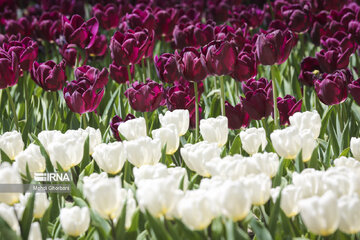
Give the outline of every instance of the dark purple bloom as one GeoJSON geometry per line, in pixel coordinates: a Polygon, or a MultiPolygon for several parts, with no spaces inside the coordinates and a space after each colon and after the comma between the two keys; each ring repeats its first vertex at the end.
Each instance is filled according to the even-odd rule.
{"type": "MultiPolygon", "coordinates": [[[[113,62],[109,67],[110,71],[110,75],[112,79],[116,81],[117,83],[121,84],[129,82],[129,80],[128,71],[126,66],[118,66],[113,62]]],[[[134,77],[134,65],[131,65],[130,68],[131,79],[135,78],[134,77]]]]}
{"type": "MultiPolygon", "coordinates": [[[[76,62],[77,57],[77,53],[76,46],[73,44],[66,44],[60,49],[60,53],[65,61],[67,65],[72,66],[74,66],[76,62]]],[[[78,61],[82,60],[81,59],[81,56],[79,54],[78,61]]]]}
{"type": "Polygon", "coordinates": [[[104,6],[103,5],[99,3],[92,7],[93,15],[97,20],[102,28],[107,30],[112,28],[116,28],[119,24],[120,19],[118,7],[114,4],[108,4],[104,6]]]}
{"type": "Polygon", "coordinates": [[[180,79],[181,76],[178,70],[177,65],[174,54],[166,53],[159,55],[159,57],[157,56],[156,55],[154,61],[157,73],[157,74],[161,81],[168,83],[172,83],[177,80],[180,79]]]}
{"type": "Polygon", "coordinates": [[[347,87],[348,81],[348,77],[345,71],[336,71],[335,73],[331,74],[324,74],[323,79],[319,79],[315,81],[315,88],[318,98],[319,96],[320,101],[327,105],[332,105],[339,104],[343,102],[347,99],[348,91],[347,87]]]}
{"type": "Polygon", "coordinates": [[[295,97],[294,97],[290,95],[286,95],[284,98],[278,97],[277,100],[277,107],[279,111],[280,119],[280,124],[283,125],[290,124],[289,119],[289,117],[293,115],[296,112],[301,112],[302,100],[296,101],[295,97]]]}
{"type": "Polygon", "coordinates": [[[125,122],[129,120],[137,118],[134,115],[130,114],[128,114],[125,118],[124,120],[120,117],[117,115],[115,115],[112,119],[110,123],[110,128],[113,134],[113,135],[117,141],[121,141],[121,139],[119,133],[118,128],[120,124],[120,123],[125,122]]]}
{"type": "Polygon", "coordinates": [[[360,78],[355,81],[351,82],[348,86],[349,92],[357,104],[360,105],[360,78]]]}
{"type": "Polygon", "coordinates": [[[126,19],[128,23],[128,26],[132,29],[136,29],[137,27],[144,28],[148,29],[150,31],[155,30],[156,26],[156,21],[155,17],[149,10],[149,9],[144,10],[138,9],[134,9],[132,13],[126,15],[126,19]]]}
{"type": "Polygon", "coordinates": [[[252,53],[244,52],[240,52],[237,57],[235,64],[233,74],[232,72],[231,77],[238,81],[245,81],[257,75],[257,67],[255,55],[252,53]]]}
{"type": "Polygon", "coordinates": [[[313,86],[315,81],[320,73],[320,66],[317,59],[315,58],[309,57],[307,57],[303,59],[301,63],[301,69],[299,77],[300,82],[304,84],[309,86],[313,86]]]}
{"type": "Polygon", "coordinates": [[[336,48],[338,49],[327,50],[327,51],[323,49],[320,52],[316,53],[316,57],[319,63],[320,67],[322,71],[328,73],[332,73],[337,70],[347,68],[349,61],[350,55],[352,54],[352,50],[348,49],[344,52],[342,52],[340,48],[336,48]]]}
{"type": "Polygon", "coordinates": [[[156,24],[156,36],[163,37],[166,39],[164,40],[169,40],[172,38],[172,34],[178,18],[179,14],[179,13],[176,9],[172,8],[169,8],[165,9],[159,9],[155,12],[156,24]]]}
{"type": "Polygon", "coordinates": [[[245,111],[243,106],[242,103],[236,104],[238,105],[233,106],[228,102],[226,100],[225,105],[225,110],[226,116],[228,119],[228,127],[231,129],[239,129],[242,127],[248,127],[250,120],[249,114],[245,111]]]}
{"type": "Polygon", "coordinates": [[[284,6],[282,9],[282,15],[286,18],[288,26],[289,26],[290,30],[295,31],[293,32],[299,33],[306,32],[311,25],[312,23],[312,17],[310,8],[310,4],[304,4],[303,6],[299,4],[291,4],[293,5],[284,6]]]}
{"type": "Polygon", "coordinates": [[[10,53],[13,52],[17,55],[17,58],[19,62],[21,69],[25,71],[29,71],[32,67],[33,63],[36,59],[38,55],[38,46],[36,42],[32,40],[28,36],[20,41],[9,41],[9,43],[4,43],[3,46],[4,50],[10,53]]]}
{"type": "Polygon", "coordinates": [[[31,74],[32,78],[35,82],[37,84],[41,87],[46,91],[54,91],[61,90],[66,80],[66,75],[64,69],[65,67],[63,63],[57,64],[51,60],[44,63],[39,63],[35,61],[31,70],[31,74]]]}
{"type": "Polygon", "coordinates": [[[0,77],[1,75],[0,82],[0,89],[4,89],[8,87],[10,87],[16,84],[18,80],[20,71],[17,57],[15,53],[14,52],[8,53],[0,48],[0,77]]]}
{"type": "Polygon", "coordinates": [[[52,41],[54,41],[60,36],[62,27],[61,24],[61,16],[59,12],[55,11],[53,12],[46,12],[42,15],[38,21],[34,23],[34,26],[37,37],[38,37],[46,41],[54,42],[52,41]]]}
{"type": "Polygon", "coordinates": [[[92,84],[93,82],[93,87],[97,89],[101,89],[104,88],[108,81],[108,72],[106,68],[103,68],[102,71],[96,68],[86,65],[79,67],[75,70],[75,78],[76,80],[80,80],[81,78],[85,78],[89,80],[92,84]]]}
{"type": "Polygon", "coordinates": [[[91,56],[103,56],[106,54],[107,48],[107,40],[105,35],[99,35],[95,36],[95,41],[93,45],[85,51],[91,56]]]}
{"type": "Polygon", "coordinates": [[[192,46],[192,47],[196,46],[196,44],[194,36],[194,25],[190,24],[184,24],[180,23],[182,24],[177,24],[174,29],[173,34],[174,43],[177,49],[182,49],[186,47],[192,46]]]}
{"type": "Polygon", "coordinates": [[[178,68],[180,73],[181,73],[185,80],[197,82],[199,82],[205,79],[207,75],[207,71],[206,67],[202,65],[200,54],[195,48],[189,47],[188,48],[184,48],[179,54],[176,50],[175,55],[175,56],[177,63],[178,68]]]}
{"type": "Polygon", "coordinates": [[[321,37],[321,41],[320,39],[321,44],[325,50],[337,49],[339,48],[344,52],[348,49],[350,49],[352,53],[356,51],[357,45],[354,41],[351,34],[348,34],[342,31],[340,31],[335,33],[332,37],[325,36],[321,37]]]}
{"type": "Polygon", "coordinates": [[[214,40],[215,36],[214,31],[214,29],[212,25],[208,24],[197,23],[194,28],[193,31],[194,41],[195,41],[197,46],[203,46],[209,43],[214,40]]]}

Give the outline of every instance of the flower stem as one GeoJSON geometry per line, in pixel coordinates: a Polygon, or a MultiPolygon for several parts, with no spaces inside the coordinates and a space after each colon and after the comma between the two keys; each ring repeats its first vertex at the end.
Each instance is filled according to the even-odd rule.
{"type": "Polygon", "coordinates": [[[303,88],[303,103],[302,105],[304,110],[306,111],[307,109],[307,87],[304,83],[303,88]]]}
{"type": "Polygon", "coordinates": [[[86,113],[85,113],[81,115],[82,121],[82,125],[85,130],[87,127],[86,113]]]}
{"type": "Polygon", "coordinates": [[[12,96],[11,96],[9,88],[6,88],[6,92],[8,96],[10,105],[11,108],[14,116],[14,120],[16,127],[17,131],[19,131],[19,127],[17,115],[15,105],[13,101],[12,96]]]}
{"type": "Polygon", "coordinates": [[[276,130],[279,126],[278,112],[277,103],[277,90],[275,81],[276,81],[275,75],[274,73],[276,65],[272,65],[271,68],[272,83],[273,97],[274,116],[274,127],[276,130]]]}
{"type": "Polygon", "coordinates": [[[148,133],[148,129],[149,131],[148,126],[148,112],[143,112],[143,115],[145,120],[146,130],[147,135],[148,133]]]}
{"type": "Polygon", "coordinates": [[[141,60],[141,61],[143,77],[143,82],[146,82],[146,75],[145,62],[143,57],[141,60]]]}
{"type": "Polygon", "coordinates": [[[132,66],[128,65],[127,64],[127,68],[128,76],[129,84],[133,83],[132,82],[131,71],[130,67],[132,66]]]}
{"type": "Polygon", "coordinates": [[[195,141],[197,141],[199,134],[199,108],[198,103],[199,105],[198,92],[198,87],[197,82],[194,82],[194,86],[195,102],[195,127],[196,125],[195,134],[195,141]]]}
{"type": "Polygon", "coordinates": [[[224,116],[225,116],[225,96],[224,81],[224,76],[220,76],[220,90],[221,106],[221,115],[224,116]]]}
{"type": "Polygon", "coordinates": [[[53,100],[55,108],[55,112],[58,118],[60,117],[61,121],[62,119],[62,115],[61,117],[58,105],[57,95],[57,91],[54,91],[52,95],[53,96],[53,100]]]}

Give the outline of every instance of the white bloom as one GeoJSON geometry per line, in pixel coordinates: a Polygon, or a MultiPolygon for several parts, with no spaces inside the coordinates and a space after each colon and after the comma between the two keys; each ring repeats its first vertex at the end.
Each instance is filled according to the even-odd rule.
{"type": "Polygon", "coordinates": [[[161,149],[162,147],[163,149],[166,144],[166,154],[170,155],[174,154],[177,150],[179,146],[179,138],[176,126],[174,124],[170,124],[165,127],[160,128],[152,131],[152,135],[153,139],[159,139],[161,142],[161,149]]]}
{"type": "Polygon", "coordinates": [[[270,136],[273,146],[277,153],[279,155],[284,158],[289,159],[293,159],[297,156],[301,149],[302,145],[301,140],[299,136],[299,131],[297,128],[293,127],[286,127],[288,128],[275,130],[270,136]]]}
{"type": "Polygon", "coordinates": [[[335,167],[345,167],[350,169],[356,173],[360,176],[360,161],[358,161],[355,159],[351,157],[346,157],[342,156],[342,157],[335,159],[334,162],[335,167]]]}
{"type": "Polygon", "coordinates": [[[146,123],[144,118],[140,117],[140,118],[131,119],[126,121],[127,122],[121,122],[118,128],[118,130],[122,136],[124,136],[128,141],[137,139],[141,137],[145,137],[147,136],[146,131],[146,123]]]}
{"type": "Polygon", "coordinates": [[[49,145],[53,142],[55,141],[63,135],[60,131],[56,130],[44,130],[38,134],[38,138],[41,143],[44,147],[47,152],[49,152],[48,149],[49,145]]]}
{"type": "Polygon", "coordinates": [[[247,175],[247,163],[245,159],[245,158],[240,155],[235,155],[233,156],[227,156],[221,159],[220,157],[212,158],[211,161],[205,163],[206,165],[206,169],[212,177],[216,176],[225,179],[236,180],[247,175]]]}
{"type": "Polygon", "coordinates": [[[16,232],[16,234],[20,236],[20,226],[17,218],[13,207],[8,205],[4,203],[0,203],[0,217],[9,225],[12,230],[16,232]]]}
{"type": "Polygon", "coordinates": [[[262,205],[266,203],[269,199],[270,198],[271,180],[269,177],[264,174],[260,174],[256,175],[250,175],[242,179],[242,181],[246,187],[249,191],[251,196],[251,201],[253,205],[262,205]]]}
{"type": "Polygon", "coordinates": [[[149,137],[141,137],[137,139],[130,141],[125,141],[124,143],[125,149],[127,156],[127,160],[134,165],[134,166],[139,167],[143,165],[153,165],[159,162],[159,161],[161,157],[161,144],[160,140],[156,139],[154,139],[154,140],[149,137]]]}
{"type": "Polygon", "coordinates": [[[323,178],[324,172],[309,168],[302,171],[300,174],[295,172],[292,175],[292,179],[293,183],[295,186],[300,188],[303,196],[303,198],[307,198],[315,196],[321,196],[326,191],[326,187],[323,182],[323,178]]]}
{"type": "Polygon", "coordinates": [[[125,149],[122,142],[115,142],[113,143],[109,143],[107,144],[103,143],[96,146],[93,155],[92,155],[99,167],[106,172],[112,174],[116,174],[120,172],[126,160],[126,156],[125,149]]]}
{"type": "Polygon", "coordinates": [[[257,153],[261,145],[262,152],[263,151],[264,151],[267,144],[266,133],[264,128],[250,128],[240,132],[240,137],[242,144],[243,149],[250,155],[257,153]]]}
{"type": "Polygon", "coordinates": [[[89,176],[84,176],[83,179],[83,190],[84,196],[89,196],[91,193],[91,189],[93,185],[97,182],[102,180],[103,179],[107,179],[108,177],[106,172],[101,172],[100,174],[96,173],[93,173],[89,176]]]}
{"type": "Polygon", "coordinates": [[[323,179],[322,184],[325,186],[326,190],[330,190],[334,193],[339,197],[343,196],[344,195],[350,195],[356,192],[357,187],[356,180],[357,176],[354,176],[354,172],[351,170],[345,167],[338,167],[336,168],[329,168],[323,175],[323,179]]]}
{"type": "MultiPolygon", "coordinates": [[[[0,184],[22,184],[22,182],[20,174],[18,173],[18,169],[13,165],[11,165],[6,162],[1,164],[0,169],[0,184]]],[[[16,192],[14,193],[0,193],[0,202],[3,202],[9,205],[12,205],[18,202],[21,194],[16,192]]]]}
{"type": "Polygon", "coordinates": [[[321,124],[321,118],[317,111],[315,110],[311,112],[310,111],[302,112],[297,112],[293,115],[289,117],[290,125],[295,127],[300,130],[298,131],[306,130],[306,129],[310,130],[313,134],[314,139],[318,138],[319,134],[320,134],[321,124]]]}
{"type": "Polygon", "coordinates": [[[317,143],[315,139],[313,137],[313,133],[310,131],[312,130],[304,130],[299,133],[300,135],[301,141],[302,157],[302,161],[305,162],[309,161],[311,158],[313,152],[317,145],[317,143]]]}
{"type": "Polygon", "coordinates": [[[271,153],[266,152],[262,153],[257,153],[250,157],[244,159],[246,163],[247,167],[247,174],[259,174],[263,173],[270,177],[271,178],[275,176],[278,170],[279,164],[279,160],[278,156],[274,153],[271,153]]]}
{"type": "Polygon", "coordinates": [[[338,200],[338,204],[340,215],[340,220],[339,229],[343,232],[349,234],[356,234],[354,233],[360,232],[360,200],[358,196],[359,195],[352,195],[348,196],[344,196],[342,197],[338,200]]]}
{"type": "Polygon", "coordinates": [[[198,173],[199,175],[204,176],[210,176],[205,164],[213,158],[218,157],[220,157],[221,150],[216,143],[209,143],[205,141],[194,144],[187,144],[182,148],[180,149],[181,155],[183,158],[187,166],[192,170],[198,173]]]}
{"type": "Polygon", "coordinates": [[[101,132],[100,129],[95,129],[91,127],[87,127],[84,131],[87,138],[87,134],[89,137],[89,153],[91,156],[94,152],[96,146],[100,144],[101,144],[102,140],[101,132]]]}
{"type": "Polygon", "coordinates": [[[316,196],[299,201],[300,210],[300,214],[303,221],[308,230],[313,233],[318,235],[327,236],[333,233],[337,230],[340,220],[340,214],[337,201],[335,194],[329,191],[320,197],[316,196]]]}
{"type": "Polygon", "coordinates": [[[300,210],[299,207],[299,201],[302,199],[301,190],[300,188],[293,185],[288,185],[282,190],[281,195],[280,206],[282,210],[283,210],[287,217],[292,217],[298,214],[300,210]]]}
{"type": "Polygon", "coordinates": [[[14,160],[17,155],[24,150],[24,143],[22,139],[22,137],[20,133],[16,131],[11,131],[13,132],[7,132],[2,135],[0,135],[0,149],[11,159],[9,160],[14,160]]]}
{"type": "Polygon", "coordinates": [[[126,215],[125,228],[128,229],[131,227],[132,219],[133,216],[136,210],[136,202],[133,195],[132,191],[129,189],[127,193],[126,208],[126,215]]]}
{"type": "MultiPolygon", "coordinates": [[[[42,192],[36,192],[35,195],[34,205],[33,214],[34,218],[38,219],[42,218],[45,212],[49,206],[50,202],[47,197],[46,193],[42,192]]],[[[20,195],[20,203],[14,205],[18,218],[22,219],[23,212],[25,209],[28,201],[31,195],[29,192],[24,195],[20,195]]]]}
{"type": "Polygon", "coordinates": [[[17,162],[17,165],[21,174],[26,175],[26,165],[28,165],[29,171],[32,177],[34,176],[34,173],[39,172],[44,172],[46,169],[46,161],[42,154],[41,155],[40,147],[32,143],[26,148],[26,149],[15,157],[15,161],[17,162]]]}
{"type": "Polygon", "coordinates": [[[29,233],[28,240],[41,240],[42,238],[41,229],[40,231],[40,226],[39,222],[33,222],[31,225],[29,233]]]}
{"type": "Polygon", "coordinates": [[[204,140],[211,143],[217,143],[219,147],[222,147],[227,142],[228,136],[228,119],[224,116],[217,116],[219,117],[204,119],[200,120],[200,132],[204,140]]]}
{"type": "Polygon", "coordinates": [[[175,124],[178,132],[179,136],[183,136],[188,130],[190,121],[189,114],[189,110],[184,110],[178,109],[171,112],[172,111],[168,111],[164,114],[166,115],[159,114],[159,120],[161,124],[162,127],[165,127],[170,124],[175,124]]]}
{"type": "Polygon", "coordinates": [[[353,155],[355,159],[360,161],[360,138],[356,138],[352,137],[350,141],[350,147],[352,154],[353,155]]]}
{"type": "Polygon", "coordinates": [[[86,232],[89,226],[90,222],[90,212],[88,208],[86,207],[81,208],[77,206],[75,206],[71,208],[62,208],[60,211],[60,221],[63,231],[68,235],[76,237],[86,232]]]}

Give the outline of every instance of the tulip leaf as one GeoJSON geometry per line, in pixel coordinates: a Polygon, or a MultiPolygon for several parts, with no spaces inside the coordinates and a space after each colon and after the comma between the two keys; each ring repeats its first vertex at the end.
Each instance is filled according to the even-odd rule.
{"type": "Polygon", "coordinates": [[[42,239],[46,239],[47,238],[48,230],[48,225],[49,223],[51,210],[52,206],[52,202],[50,202],[49,206],[45,212],[42,218],[41,217],[40,226],[42,237],[42,239]]]}
{"type": "Polygon", "coordinates": [[[279,218],[279,214],[281,209],[280,210],[281,194],[281,190],[279,194],[279,195],[275,202],[274,206],[272,208],[270,213],[269,224],[269,230],[273,238],[275,238],[276,232],[277,223],[279,218]]]}
{"type": "Polygon", "coordinates": [[[123,205],[121,213],[118,219],[117,218],[117,223],[115,229],[115,233],[116,239],[125,239],[125,234],[126,214],[126,210],[127,202],[125,201],[124,205],[123,205]]]}
{"type": "Polygon", "coordinates": [[[19,240],[21,239],[16,233],[2,217],[0,215],[0,235],[1,239],[8,239],[15,240],[19,240]]]}
{"type": "Polygon", "coordinates": [[[309,161],[309,167],[312,168],[317,169],[318,163],[318,156],[319,146],[317,146],[312,153],[311,157],[309,161]]]}
{"type": "Polygon", "coordinates": [[[110,224],[98,215],[94,210],[90,209],[91,225],[96,227],[97,230],[100,236],[100,239],[107,239],[107,237],[111,230],[110,224]]]}
{"type": "Polygon", "coordinates": [[[0,148],[1,160],[3,162],[7,162],[12,163],[11,159],[10,159],[6,153],[1,149],[0,148]]]}
{"type": "Polygon", "coordinates": [[[129,232],[136,232],[138,228],[139,224],[140,211],[138,207],[132,217],[131,224],[128,230],[126,231],[129,232]]]}
{"type": "Polygon", "coordinates": [[[90,140],[90,136],[88,135],[84,143],[83,154],[83,158],[80,165],[80,171],[81,171],[89,164],[90,160],[89,148],[90,140]]]}
{"type": "Polygon", "coordinates": [[[257,239],[264,240],[272,240],[272,237],[270,233],[266,228],[263,223],[260,222],[255,219],[255,217],[253,217],[250,222],[250,225],[255,234],[257,238],[257,239]]]}
{"type": "Polygon", "coordinates": [[[299,154],[296,156],[295,161],[295,169],[298,173],[302,172],[302,171],[304,168],[304,163],[302,159],[302,150],[300,150],[299,154]]]}
{"type": "Polygon", "coordinates": [[[28,237],[30,230],[31,225],[33,218],[33,211],[34,207],[35,195],[33,192],[28,199],[26,205],[25,209],[23,213],[20,225],[21,227],[21,235],[23,239],[28,239],[28,237]]]}
{"type": "Polygon", "coordinates": [[[319,138],[323,138],[325,133],[328,126],[329,119],[333,111],[334,107],[332,106],[328,108],[325,113],[323,117],[322,118],[321,122],[321,126],[319,138]]]}
{"type": "Polygon", "coordinates": [[[46,160],[46,168],[47,172],[54,172],[54,169],[52,163],[50,159],[50,157],[44,147],[41,142],[37,137],[35,134],[31,133],[31,137],[34,139],[34,143],[40,147],[40,150],[42,155],[46,160]]]}
{"type": "Polygon", "coordinates": [[[242,148],[241,140],[239,135],[236,135],[236,136],[233,141],[231,147],[229,151],[229,155],[234,156],[232,155],[239,154],[241,153],[241,146],[242,148]]]}
{"type": "Polygon", "coordinates": [[[247,233],[243,231],[240,227],[237,226],[235,222],[234,222],[230,219],[226,221],[226,226],[225,224],[226,232],[226,239],[229,240],[250,240],[250,239],[247,233]]]}
{"type": "Polygon", "coordinates": [[[348,147],[344,149],[339,156],[340,157],[345,156],[343,157],[347,157],[350,151],[350,147],[348,147]]]}
{"type": "Polygon", "coordinates": [[[155,218],[146,210],[146,212],[145,214],[147,219],[150,226],[151,234],[152,235],[157,239],[167,240],[171,240],[171,237],[165,228],[163,224],[159,222],[159,220],[155,218]]]}

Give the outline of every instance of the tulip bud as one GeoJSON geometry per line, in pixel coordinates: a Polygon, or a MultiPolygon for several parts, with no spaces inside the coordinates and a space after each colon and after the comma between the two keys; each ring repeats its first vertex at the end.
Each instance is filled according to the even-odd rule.
{"type": "Polygon", "coordinates": [[[249,124],[250,119],[249,114],[245,111],[242,103],[240,103],[236,105],[233,107],[229,102],[225,101],[225,110],[226,116],[228,119],[228,127],[231,129],[239,129],[242,127],[247,127],[249,124]]]}
{"type": "Polygon", "coordinates": [[[244,52],[240,52],[237,57],[235,64],[233,73],[230,75],[237,81],[246,81],[253,77],[255,77],[257,73],[257,69],[256,58],[254,54],[252,53],[244,52]]]}
{"type": "Polygon", "coordinates": [[[278,170],[279,164],[279,158],[275,153],[271,153],[266,152],[262,153],[256,153],[250,157],[245,158],[243,159],[246,170],[246,175],[253,174],[260,174],[262,173],[266,175],[271,178],[275,176],[278,170]]]}
{"type": "Polygon", "coordinates": [[[360,138],[356,138],[352,137],[350,142],[350,146],[351,152],[355,159],[360,161],[360,138]]]}
{"type": "Polygon", "coordinates": [[[172,83],[180,78],[181,76],[178,70],[177,65],[174,54],[165,53],[159,56],[155,56],[154,60],[157,73],[158,76],[162,82],[168,83],[172,83]]]}
{"type": "Polygon", "coordinates": [[[2,135],[0,135],[0,149],[11,159],[9,160],[14,160],[17,155],[24,150],[24,143],[22,139],[22,137],[20,133],[16,131],[11,131],[13,132],[7,132],[2,135]]]}
{"type": "Polygon", "coordinates": [[[88,208],[87,207],[83,207],[81,208],[77,206],[75,206],[71,208],[62,208],[60,211],[60,223],[64,232],[68,235],[70,236],[77,237],[81,235],[86,232],[89,227],[90,221],[90,212],[88,208]]]}
{"type": "Polygon", "coordinates": [[[170,124],[165,127],[160,128],[152,131],[152,135],[153,139],[157,139],[161,141],[161,146],[163,149],[166,145],[166,154],[170,155],[174,154],[177,150],[179,146],[179,137],[177,131],[176,125],[172,124],[170,124]]]}
{"type": "Polygon", "coordinates": [[[257,153],[261,145],[262,152],[263,151],[264,151],[267,144],[265,128],[250,128],[240,132],[240,137],[242,144],[243,149],[250,155],[257,153]]]}
{"type": "Polygon", "coordinates": [[[19,223],[17,218],[13,207],[8,205],[4,203],[0,203],[0,216],[19,237],[20,237],[21,232],[19,223]]]}
{"type": "Polygon", "coordinates": [[[39,222],[34,222],[32,223],[31,224],[31,225],[29,233],[28,240],[35,240],[42,239],[42,236],[39,222]]]}
{"type": "Polygon", "coordinates": [[[226,144],[226,143],[228,139],[228,121],[226,117],[222,116],[217,116],[219,117],[204,119],[200,120],[200,132],[204,140],[210,143],[217,143],[219,147],[221,147],[226,144]]]}
{"type": "Polygon", "coordinates": [[[0,71],[2,78],[1,76],[0,83],[0,89],[4,89],[8,87],[14,86],[18,81],[20,70],[18,62],[18,58],[14,52],[10,53],[8,53],[0,48],[0,71]]]}
{"type": "Polygon", "coordinates": [[[161,124],[162,127],[165,127],[171,124],[174,124],[179,135],[179,136],[183,136],[188,130],[189,126],[189,111],[187,110],[177,109],[173,111],[169,111],[165,112],[165,115],[159,114],[159,120],[161,124]]]}
{"type": "Polygon", "coordinates": [[[39,63],[35,61],[34,62],[31,70],[31,74],[32,78],[35,82],[37,84],[45,90],[48,91],[55,91],[60,90],[62,89],[66,79],[66,73],[65,73],[63,64],[56,64],[56,63],[52,61],[48,61],[44,63],[39,63]]]}
{"type": "Polygon", "coordinates": [[[299,136],[299,131],[297,128],[293,127],[288,127],[286,128],[281,130],[279,129],[274,131],[270,136],[272,144],[278,155],[284,158],[289,159],[293,159],[297,156],[301,149],[301,140],[299,136]]]}
{"type": "Polygon", "coordinates": [[[319,235],[323,236],[327,236],[335,232],[339,226],[340,218],[340,212],[338,206],[337,207],[338,202],[335,194],[328,190],[324,195],[320,197],[316,196],[302,200],[301,200],[299,204],[300,208],[300,214],[303,221],[308,230],[313,233],[319,235]]]}
{"type": "Polygon", "coordinates": [[[289,117],[290,125],[295,127],[301,131],[308,129],[313,133],[314,140],[315,139],[317,139],[320,133],[321,125],[321,118],[317,111],[315,110],[311,112],[310,111],[302,112],[297,112],[292,116],[289,117]]]}
{"type": "Polygon", "coordinates": [[[242,180],[247,189],[250,189],[251,193],[251,201],[253,205],[263,205],[270,199],[271,180],[269,177],[264,174],[259,174],[257,175],[250,175],[245,178],[242,180]]]}
{"type": "Polygon", "coordinates": [[[278,97],[277,100],[277,104],[279,112],[280,118],[280,124],[283,125],[289,124],[289,117],[293,115],[296,112],[301,112],[302,100],[299,100],[297,103],[295,97],[288,95],[287,94],[284,98],[278,97]]]}
{"type": "Polygon", "coordinates": [[[149,137],[140,137],[139,139],[124,142],[125,149],[127,156],[127,160],[134,165],[134,166],[139,167],[143,165],[153,165],[159,162],[161,155],[161,144],[160,140],[156,139],[153,140],[149,137]],[[141,151],[138,150],[141,149],[141,151]]]}
{"type": "Polygon", "coordinates": [[[303,198],[309,198],[315,196],[320,196],[324,194],[326,190],[325,187],[327,187],[323,184],[323,180],[324,172],[320,171],[317,171],[313,169],[305,169],[299,174],[295,172],[292,175],[293,184],[297,187],[301,188],[301,190],[303,198]]]}
{"type": "Polygon", "coordinates": [[[205,66],[204,67],[200,59],[200,54],[195,48],[189,47],[185,47],[179,54],[176,50],[175,55],[175,56],[177,63],[177,64],[179,71],[182,75],[187,81],[200,82],[206,78],[207,74],[207,70],[205,66]]]}
{"type": "MultiPolygon", "coordinates": [[[[50,202],[47,197],[46,193],[42,192],[36,192],[35,195],[34,207],[33,212],[33,218],[38,219],[42,218],[45,212],[49,206],[50,202]]],[[[20,203],[14,205],[18,218],[21,220],[28,201],[31,195],[30,193],[26,193],[25,195],[21,195],[20,198],[20,203]]]]}
{"type": "Polygon", "coordinates": [[[17,163],[18,168],[20,173],[26,176],[27,175],[26,166],[28,166],[29,171],[32,177],[33,177],[34,173],[43,172],[45,171],[46,167],[46,161],[43,155],[41,154],[40,147],[32,143],[26,148],[26,149],[15,157],[15,160],[17,163]]]}
{"type": "Polygon", "coordinates": [[[288,218],[295,216],[299,213],[300,209],[299,208],[299,202],[302,198],[301,191],[301,189],[293,185],[288,185],[282,190],[281,195],[281,197],[280,206],[288,218]]]}
{"type": "Polygon", "coordinates": [[[360,230],[360,200],[358,196],[359,195],[353,195],[349,196],[345,196],[341,197],[338,201],[338,205],[340,214],[340,218],[339,229],[343,232],[347,234],[355,234],[359,232],[360,230]]]}
{"type": "Polygon", "coordinates": [[[326,75],[324,79],[321,80],[319,79],[315,81],[315,88],[318,98],[319,96],[320,101],[327,105],[332,105],[339,104],[343,102],[347,99],[348,92],[347,85],[347,78],[345,74],[342,72],[338,71],[334,73],[326,75]]]}
{"type": "Polygon", "coordinates": [[[119,127],[118,125],[118,130],[121,134],[123,136],[127,139],[125,140],[135,140],[141,137],[145,137],[147,136],[146,131],[146,123],[144,118],[140,117],[140,118],[129,119],[123,122],[120,122],[119,127]]]}
{"type": "Polygon", "coordinates": [[[302,157],[302,161],[305,162],[309,161],[310,160],[314,149],[316,148],[317,144],[316,140],[313,137],[313,133],[309,130],[304,130],[299,133],[300,135],[301,143],[302,157]]]}
{"type": "Polygon", "coordinates": [[[123,144],[120,142],[116,142],[107,144],[103,143],[96,146],[94,152],[92,156],[101,169],[108,173],[115,175],[116,174],[120,172],[126,160],[126,155],[123,144]]]}

